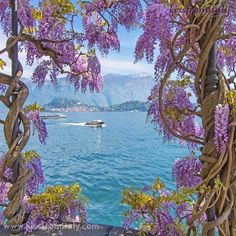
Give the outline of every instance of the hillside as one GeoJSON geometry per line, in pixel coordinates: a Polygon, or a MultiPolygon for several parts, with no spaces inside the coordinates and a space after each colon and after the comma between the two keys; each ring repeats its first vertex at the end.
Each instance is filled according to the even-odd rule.
{"type": "Polygon", "coordinates": [[[45,111],[67,112],[81,112],[88,111],[92,112],[97,111],[109,111],[113,112],[132,111],[141,111],[146,112],[148,109],[148,103],[137,101],[128,101],[124,103],[113,105],[108,107],[104,107],[94,106],[88,105],[75,100],[70,100],[66,98],[61,98],[57,97],[59,98],[55,98],[49,103],[44,105],[43,107],[45,111]]]}
{"type": "Polygon", "coordinates": [[[102,109],[105,111],[141,111],[146,112],[148,109],[148,104],[144,102],[136,101],[127,101],[127,102],[119,104],[113,105],[109,107],[102,109]]]}

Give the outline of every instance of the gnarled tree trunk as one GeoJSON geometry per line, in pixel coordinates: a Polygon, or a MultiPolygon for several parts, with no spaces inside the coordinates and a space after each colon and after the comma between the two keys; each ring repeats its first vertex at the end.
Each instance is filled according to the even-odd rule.
{"type": "MultiPolygon", "coordinates": [[[[9,202],[6,207],[4,212],[4,216],[8,219],[8,223],[13,230],[19,230],[24,220],[25,212],[22,203],[25,194],[25,190],[28,177],[29,177],[29,173],[25,166],[24,160],[21,153],[23,149],[26,145],[30,135],[30,122],[23,110],[23,106],[28,96],[28,89],[26,85],[20,80],[23,73],[22,63],[18,62],[17,72],[13,78],[5,74],[0,73],[0,82],[9,86],[4,96],[1,96],[0,100],[2,101],[5,106],[9,109],[9,111],[4,121],[2,121],[4,128],[4,133],[7,145],[9,149],[3,159],[0,173],[0,177],[4,180],[12,184],[11,188],[9,189],[8,196],[9,202]],[[13,177],[9,179],[4,176],[4,172],[7,167],[13,170],[13,177]],[[21,125],[24,128],[21,131],[21,125]]],[[[9,46],[14,39],[14,38],[13,36],[7,43],[9,46]]],[[[12,51],[11,48],[8,52],[10,58],[12,59],[12,51]]]]}
{"type": "MultiPolygon", "coordinates": [[[[219,154],[216,150],[214,142],[214,117],[215,109],[218,104],[225,104],[227,101],[227,93],[229,90],[229,85],[223,73],[217,69],[216,54],[216,35],[219,35],[224,17],[219,15],[217,17],[213,17],[209,23],[207,29],[206,40],[200,43],[201,46],[202,58],[200,56],[198,71],[201,71],[197,75],[201,77],[201,95],[199,99],[201,103],[202,113],[202,121],[205,132],[204,140],[206,145],[203,147],[201,159],[203,163],[203,169],[201,174],[203,179],[203,184],[211,188],[210,192],[205,195],[205,192],[199,199],[199,205],[204,206],[206,210],[207,218],[207,223],[203,224],[202,235],[205,236],[211,236],[216,235],[216,231],[217,227],[220,235],[229,235],[233,236],[236,235],[235,226],[236,222],[235,211],[235,198],[234,175],[236,161],[235,158],[235,125],[229,125],[228,141],[226,150],[223,154],[219,154]],[[220,189],[215,188],[215,178],[219,178],[224,187],[220,189]]],[[[235,120],[231,113],[231,124],[235,120]]]]}

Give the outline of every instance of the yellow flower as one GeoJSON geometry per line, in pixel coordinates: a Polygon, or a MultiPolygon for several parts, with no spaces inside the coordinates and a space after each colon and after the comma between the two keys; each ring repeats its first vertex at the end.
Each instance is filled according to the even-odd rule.
{"type": "Polygon", "coordinates": [[[156,178],[155,182],[153,186],[154,190],[158,191],[164,188],[165,186],[160,180],[159,178],[156,178]]]}
{"type": "Polygon", "coordinates": [[[28,28],[24,28],[23,31],[24,33],[29,34],[35,33],[37,31],[36,27],[26,27],[28,28]]]}
{"type": "Polygon", "coordinates": [[[41,10],[36,9],[32,9],[32,15],[34,19],[39,21],[42,20],[43,16],[43,11],[41,10]]]}
{"type": "Polygon", "coordinates": [[[32,104],[25,107],[25,109],[27,112],[32,111],[43,111],[43,109],[39,104],[35,102],[35,103],[32,104]]]}
{"type": "Polygon", "coordinates": [[[4,62],[1,58],[0,60],[0,69],[4,70],[3,69],[5,65],[6,66],[5,60],[4,62]]]}
{"type": "Polygon", "coordinates": [[[72,192],[80,192],[80,186],[76,183],[74,183],[70,188],[72,192]]]}
{"type": "Polygon", "coordinates": [[[80,46],[79,44],[75,46],[75,50],[78,50],[78,52],[81,48],[81,44],[80,46]]]}
{"type": "Polygon", "coordinates": [[[35,151],[33,150],[29,150],[31,151],[27,151],[23,153],[23,156],[26,161],[30,161],[34,159],[35,158],[39,158],[39,154],[35,151]]]}
{"type": "Polygon", "coordinates": [[[57,0],[58,4],[58,5],[61,9],[61,13],[63,14],[67,14],[74,13],[76,10],[75,6],[72,4],[70,0],[57,0]]]}

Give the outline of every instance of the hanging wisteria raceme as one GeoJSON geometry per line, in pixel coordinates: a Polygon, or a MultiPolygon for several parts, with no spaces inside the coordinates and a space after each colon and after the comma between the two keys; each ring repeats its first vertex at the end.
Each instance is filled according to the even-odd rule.
{"type": "Polygon", "coordinates": [[[44,85],[46,77],[49,71],[48,65],[49,66],[51,65],[50,61],[45,61],[45,60],[41,62],[40,65],[38,65],[35,69],[34,74],[33,72],[32,79],[33,83],[35,83],[39,85],[39,87],[42,87],[44,85]]]}
{"type": "Polygon", "coordinates": [[[36,110],[37,111],[29,111],[27,114],[27,115],[32,122],[33,128],[33,135],[35,132],[35,130],[37,130],[40,143],[42,144],[46,144],[46,140],[48,136],[48,134],[45,122],[43,120],[40,115],[40,112],[36,110]]]}
{"type": "Polygon", "coordinates": [[[202,165],[198,158],[194,157],[195,156],[191,156],[183,159],[178,159],[174,161],[172,172],[173,178],[174,178],[176,182],[177,188],[178,189],[182,187],[192,187],[196,186],[201,183],[202,180],[200,176],[200,173],[202,169],[202,165]]]}
{"type": "Polygon", "coordinates": [[[0,225],[3,223],[4,217],[3,211],[0,211],[0,225]]]}
{"type": "Polygon", "coordinates": [[[224,104],[226,105],[218,104],[215,109],[214,124],[214,143],[216,147],[217,152],[222,154],[225,152],[227,145],[228,137],[229,121],[229,117],[230,109],[229,104],[224,104]]]}
{"type": "Polygon", "coordinates": [[[93,47],[96,44],[102,53],[108,53],[108,49],[111,48],[115,50],[120,50],[120,45],[117,33],[118,25],[122,25],[129,29],[133,28],[140,22],[142,15],[142,5],[140,0],[120,1],[105,1],[100,0],[91,2],[85,1],[81,1],[82,5],[82,9],[84,9],[83,20],[84,27],[86,36],[88,40],[89,47],[93,47]],[[108,15],[109,19],[104,16],[108,15]]]}
{"type": "MultiPolygon", "coordinates": [[[[171,83],[165,88],[163,96],[163,107],[165,119],[165,122],[176,131],[177,134],[183,137],[192,137],[192,140],[181,140],[180,138],[180,143],[184,145],[186,144],[191,149],[196,148],[197,144],[194,140],[200,140],[203,136],[203,130],[201,126],[196,122],[195,117],[191,112],[194,108],[190,100],[190,94],[185,90],[184,86],[181,85],[185,83],[185,80],[181,80],[179,81],[171,83]],[[176,82],[179,84],[178,86],[174,86],[176,82]]],[[[159,97],[159,90],[160,84],[157,84],[153,89],[150,98],[149,96],[150,106],[148,113],[148,116],[155,125],[157,130],[164,136],[164,141],[168,141],[175,140],[176,137],[173,134],[166,126],[162,118],[160,113],[158,95],[159,97]]]]}
{"type": "Polygon", "coordinates": [[[9,1],[7,0],[2,0],[0,3],[0,14],[1,26],[3,30],[7,37],[8,36],[9,36],[11,32],[11,15],[9,5],[9,1]]]}
{"type": "Polygon", "coordinates": [[[31,30],[35,27],[35,23],[36,23],[33,17],[31,5],[30,7],[30,0],[22,0],[18,1],[18,12],[21,22],[22,26],[31,30]]]}
{"type": "Polygon", "coordinates": [[[34,151],[29,151],[24,153],[24,157],[26,161],[26,167],[30,172],[31,173],[30,177],[27,182],[27,184],[26,193],[29,197],[38,192],[40,186],[41,187],[45,182],[45,180],[42,165],[40,156],[34,151]]]}
{"type": "Polygon", "coordinates": [[[140,37],[137,42],[135,51],[136,55],[136,60],[140,60],[145,56],[148,62],[153,61],[154,57],[155,46],[160,40],[163,44],[161,50],[162,50],[169,54],[169,55],[161,55],[164,59],[159,59],[165,64],[159,64],[161,71],[170,61],[170,55],[168,51],[166,46],[170,43],[170,40],[172,36],[170,21],[170,11],[169,7],[165,6],[158,1],[153,1],[147,9],[144,14],[144,26],[143,33],[140,37]],[[165,25],[165,28],[162,27],[165,25]]]}

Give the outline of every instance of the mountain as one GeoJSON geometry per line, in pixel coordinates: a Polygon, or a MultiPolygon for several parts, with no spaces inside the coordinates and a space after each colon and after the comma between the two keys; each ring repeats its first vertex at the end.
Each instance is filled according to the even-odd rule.
{"type": "Polygon", "coordinates": [[[31,83],[31,80],[27,79],[22,80],[28,85],[30,91],[30,95],[27,103],[32,103],[36,101],[42,105],[46,104],[50,102],[55,98],[60,97],[78,101],[82,103],[94,106],[108,107],[116,104],[120,104],[129,101],[133,101],[137,100],[139,101],[146,102],[154,83],[152,76],[144,74],[138,75],[129,75],[109,74],[104,76],[104,83],[102,91],[99,93],[92,93],[88,91],[83,94],[80,92],[75,92],[72,85],[68,81],[65,77],[58,80],[58,84],[54,87],[49,81],[46,82],[43,88],[40,88],[36,85],[31,83]]]}

